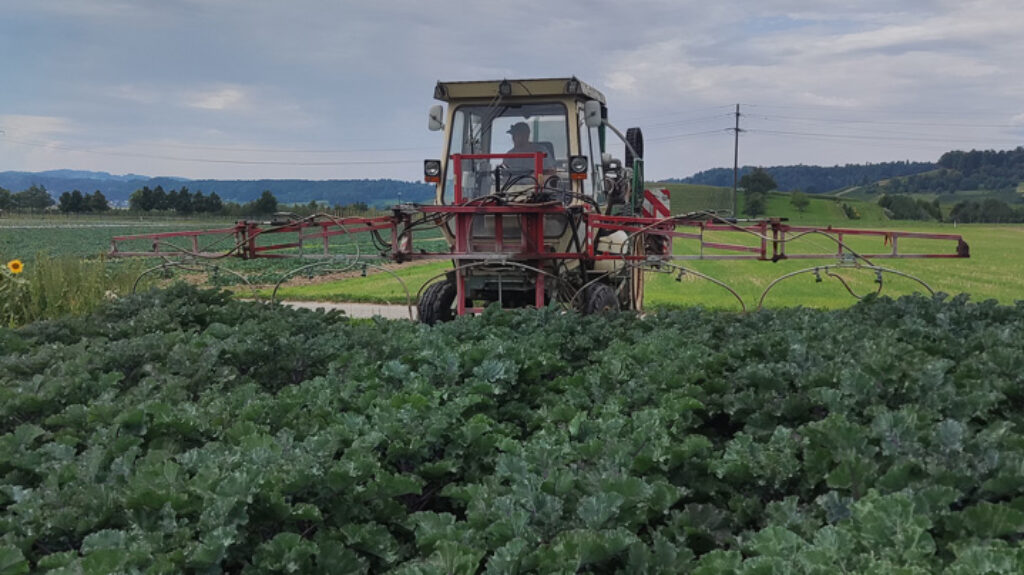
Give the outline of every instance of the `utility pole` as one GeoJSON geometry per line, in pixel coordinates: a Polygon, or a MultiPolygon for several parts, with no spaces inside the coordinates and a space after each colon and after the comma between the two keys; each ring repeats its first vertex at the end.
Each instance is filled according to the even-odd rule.
{"type": "Polygon", "coordinates": [[[738,189],[738,149],[739,135],[741,131],[739,125],[741,113],[740,112],[740,104],[737,103],[735,113],[734,144],[734,181],[732,199],[732,205],[733,217],[738,217],[737,191],[738,189]]]}

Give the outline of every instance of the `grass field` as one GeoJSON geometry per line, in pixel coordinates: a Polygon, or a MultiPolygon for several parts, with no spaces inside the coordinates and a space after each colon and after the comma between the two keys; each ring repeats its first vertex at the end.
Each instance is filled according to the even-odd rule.
{"type": "MultiPolygon", "coordinates": [[[[1009,304],[1020,298],[1024,272],[1024,225],[975,225],[955,227],[951,224],[888,221],[878,205],[853,199],[810,196],[811,203],[803,213],[792,207],[788,193],[771,193],[768,199],[767,214],[785,218],[793,225],[813,225],[962,234],[972,249],[971,259],[876,259],[873,264],[917,277],[934,290],[951,294],[969,293],[974,301],[993,299],[1009,304]],[[854,207],[861,217],[851,221],[840,206],[844,202],[854,207]]],[[[856,302],[849,290],[860,296],[878,290],[874,271],[845,269],[838,273],[842,282],[822,269],[816,274],[811,271],[780,281],[764,298],[765,307],[803,306],[821,308],[841,308],[856,302]]],[[[837,263],[834,258],[817,260],[793,260],[776,262],[744,261],[680,261],[684,267],[718,279],[733,288],[749,308],[757,305],[766,289],[779,277],[805,269],[837,263]]],[[[699,306],[739,310],[740,305],[730,292],[693,274],[649,273],[644,304],[649,308],[699,306]]],[[[402,303],[406,297],[401,286],[392,276],[370,273],[366,276],[327,284],[281,288],[279,298],[386,303],[402,303]]],[[[671,183],[673,212],[690,211],[731,201],[731,189],[671,183]]],[[[405,267],[395,271],[414,294],[425,281],[450,268],[448,262],[405,267]]],[[[928,291],[918,282],[895,274],[883,273],[881,295],[895,296],[928,291]]],[[[809,236],[788,246],[789,253],[834,252],[836,245],[822,236],[809,236]]],[[[889,251],[880,238],[861,239],[849,238],[849,245],[860,253],[881,253],[889,251]]],[[[902,249],[955,253],[955,243],[904,242],[902,249]]],[[[723,234],[715,240],[752,245],[757,240],[740,234],[723,234]]],[[[686,241],[677,241],[675,251],[680,254],[696,253],[686,241]]]]}
{"type": "MultiPolygon", "coordinates": [[[[963,234],[972,248],[971,260],[876,260],[875,264],[918,276],[936,290],[953,294],[967,292],[975,301],[993,298],[1007,304],[1021,298],[1020,288],[1024,279],[1024,225],[982,225],[960,226],[887,221],[877,205],[844,199],[861,214],[858,220],[847,219],[836,199],[812,196],[806,212],[797,212],[786,194],[770,194],[767,211],[796,225],[826,225],[963,234]]],[[[106,252],[112,235],[223,226],[225,222],[170,221],[142,222],[95,219],[24,219],[0,219],[0,260],[23,259],[30,270],[36,252],[90,258],[106,252]]],[[[355,270],[348,279],[328,282],[294,281],[282,285],[278,298],[325,301],[345,301],[405,304],[407,290],[413,299],[422,285],[451,267],[448,261],[388,268],[390,273],[382,272],[378,262],[355,270]]],[[[748,307],[755,306],[765,289],[778,277],[806,268],[834,264],[834,259],[777,262],[735,261],[680,261],[684,267],[721,280],[738,292],[748,307]]],[[[647,308],[700,305],[714,308],[739,309],[736,299],[725,290],[692,274],[650,273],[645,296],[647,308]]],[[[812,272],[781,281],[766,297],[765,305],[773,307],[800,305],[826,308],[845,307],[855,301],[839,281],[820,271],[821,283],[812,272]]],[[[271,285],[302,263],[292,260],[244,260],[229,258],[206,263],[221,267],[217,285],[240,283],[224,269],[235,270],[253,283],[271,285]]],[[[874,273],[846,270],[841,274],[857,295],[875,291],[874,273]]],[[[885,273],[883,295],[899,295],[922,289],[916,282],[885,273]]],[[[791,253],[809,250],[831,252],[836,247],[821,236],[811,236],[788,246],[791,253]]],[[[689,193],[729,197],[726,188],[674,186],[673,206],[689,193]]],[[[877,253],[887,249],[877,238],[869,245],[854,241],[854,249],[877,253]]],[[[675,247],[677,253],[693,253],[693,248],[680,240],[675,247]]],[[[722,242],[751,243],[753,238],[722,238],[722,242]]],[[[375,253],[369,243],[360,248],[362,254],[375,253]]],[[[952,253],[952,243],[934,247],[952,253]]],[[[270,289],[257,292],[269,297],[270,289]]],[[[307,273],[295,277],[309,279],[307,273]]]]}
{"type": "MultiPolygon", "coordinates": [[[[826,223],[854,222],[862,224],[875,224],[888,221],[881,208],[873,200],[865,201],[855,197],[837,199],[837,197],[809,194],[810,203],[804,212],[799,212],[790,202],[791,195],[784,192],[772,192],[768,194],[767,214],[776,217],[787,218],[791,223],[815,225],[826,223]],[[840,206],[844,203],[852,205],[861,217],[853,220],[847,217],[840,206]]],[[[649,187],[665,188],[670,191],[672,213],[677,214],[699,211],[732,212],[732,188],[688,184],[666,183],[650,183],[649,187]]],[[[742,218],[745,204],[742,192],[737,199],[738,211],[742,218]]]]}
{"type": "MultiPolygon", "coordinates": [[[[971,246],[971,259],[929,260],[873,260],[874,265],[917,276],[934,290],[952,294],[969,293],[974,301],[995,299],[1007,305],[1022,297],[1020,288],[1024,282],[1024,226],[971,225],[954,228],[948,224],[917,225],[896,222],[883,228],[938,233],[960,233],[971,246]]],[[[683,267],[711,276],[730,285],[750,307],[756,306],[764,290],[777,278],[802,269],[835,264],[835,259],[781,261],[776,263],[755,261],[680,261],[683,267]]],[[[736,299],[725,290],[692,274],[684,275],[678,282],[675,274],[649,273],[644,305],[649,308],[699,306],[726,309],[740,309],[736,299]]],[[[394,277],[370,271],[367,276],[325,284],[282,288],[278,295],[282,298],[327,301],[353,301],[383,303],[404,303],[405,293],[394,277]]],[[[856,302],[837,279],[830,277],[823,271],[819,273],[823,281],[819,283],[811,272],[784,280],[771,290],[765,300],[766,307],[803,306],[821,308],[842,308],[856,302]]],[[[427,280],[451,268],[446,262],[407,266],[395,271],[414,294],[427,280]]],[[[887,273],[883,275],[883,295],[896,296],[925,291],[917,282],[887,273]]],[[[864,270],[844,270],[841,274],[856,294],[861,295],[875,291],[875,273],[864,270]]],[[[820,236],[811,236],[790,245],[790,252],[833,251],[836,245],[820,236]]],[[[853,249],[879,253],[888,249],[879,238],[849,241],[853,249]]],[[[955,243],[941,242],[931,247],[943,253],[954,253],[955,243]]],[[[924,244],[908,244],[903,245],[911,251],[924,250],[924,244]]],[[[688,246],[679,241],[676,253],[689,253],[688,246]]]]}
{"type": "MultiPolygon", "coordinates": [[[[896,222],[884,228],[937,233],[961,233],[971,247],[971,259],[874,259],[873,264],[918,277],[936,291],[952,294],[968,293],[974,301],[994,299],[1006,304],[1022,299],[1021,288],[1024,277],[1024,226],[1006,226],[984,225],[960,226],[954,230],[951,225],[909,225],[905,222],[896,222]]],[[[740,261],[685,261],[684,266],[728,283],[749,305],[756,305],[765,289],[776,279],[792,272],[835,263],[833,259],[817,260],[792,260],[776,262],[740,261]]],[[[803,306],[821,308],[846,307],[855,301],[840,282],[822,271],[820,284],[812,271],[779,282],[765,298],[767,307],[803,306]]],[[[681,282],[662,274],[650,274],[646,293],[646,303],[648,307],[698,305],[716,308],[739,308],[735,298],[724,290],[707,281],[685,276],[681,282]]],[[[860,295],[875,291],[875,273],[867,270],[844,270],[840,275],[849,282],[854,292],[860,295]]],[[[884,273],[882,295],[897,296],[924,290],[918,282],[884,273]]],[[[819,236],[811,236],[790,246],[793,253],[809,248],[825,251],[835,248],[819,236]],[[806,240],[810,245],[796,247],[806,240]]],[[[854,249],[875,252],[886,251],[880,238],[850,242],[854,249]]],[[[943,253],[953,253],[953,242],[940,242],[934,246],[943,253]]],[[[924,249],[923,241],[907,247],[911,250],[924,249]]]]}

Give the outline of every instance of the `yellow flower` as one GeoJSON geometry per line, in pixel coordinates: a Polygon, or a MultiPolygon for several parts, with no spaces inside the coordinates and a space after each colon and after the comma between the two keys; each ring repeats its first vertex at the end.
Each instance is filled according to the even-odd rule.
{"type": "Polygon", "coordinates": [[[15,259],[8,262],[7,267],[12,274],[18,274],[22,273],[23,269],[23,263],[19,260],[15,259]]]}

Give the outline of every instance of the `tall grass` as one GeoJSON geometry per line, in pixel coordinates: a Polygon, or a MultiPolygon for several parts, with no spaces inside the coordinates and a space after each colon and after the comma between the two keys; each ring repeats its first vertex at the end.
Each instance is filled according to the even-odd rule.
{"type": "Polygon", "coordinates": [[[91,313],[106,299],[129,294],[143,270],[142,262],[110,262],[103,258],[86,260],[70,256],[52,256],[41,253],[36,255],[18,277],[9,276],[4,278],[3,301],[0,305],[0,325],[15,327],[38,320],[91,313]]]}

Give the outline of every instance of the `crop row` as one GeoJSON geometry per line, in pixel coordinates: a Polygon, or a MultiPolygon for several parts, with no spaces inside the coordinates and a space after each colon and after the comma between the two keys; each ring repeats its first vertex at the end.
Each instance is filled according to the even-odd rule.
{"type": "Polygon", "coordinates": [[[1024,438],[1019,431],[1024,409],[1024,307],[918,297],[871,300],[837,312],[790,309],[739,315],[694,309],[651,316],[584,317],[550,310],[487,313],[434,327],[404,322],[350,320],[342,316],[235,301],[221,293],[179,286],[109,303],[93,315],[0,331],[0,571],[71,572],[590,573],[1017,573],[1024,570],[1024,438]]]}

